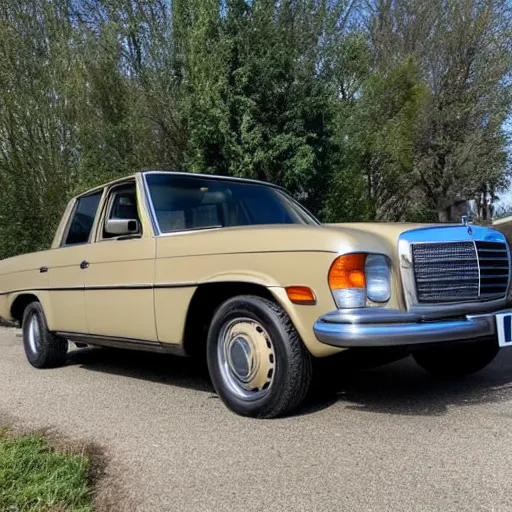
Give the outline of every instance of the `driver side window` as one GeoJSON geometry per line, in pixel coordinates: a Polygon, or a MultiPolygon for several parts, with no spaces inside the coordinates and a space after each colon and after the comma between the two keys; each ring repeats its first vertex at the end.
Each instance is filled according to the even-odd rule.
{"type": "Polygon", "coordinates": [[[131,236],[140,236],[142,233],[140,219],[138,211],[137,202],[136,187],[135,183],[130,183],[119,186],[112,189],[107,200],[107,209],[105,219],[103,226],[102,239],[118,238],[119,234],[107,231],[107,223],[110,221],[128,221],[135,229],[131,230],[131,236]]]}

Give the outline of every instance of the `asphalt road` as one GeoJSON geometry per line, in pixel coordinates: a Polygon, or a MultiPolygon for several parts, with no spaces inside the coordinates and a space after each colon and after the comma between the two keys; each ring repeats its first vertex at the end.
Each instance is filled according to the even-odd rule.
{"type": "Polygon", "coordinates": [[[52,428],[72,439],[95,442],[104,447],[111,458],[100,494],[109,501],[108,510],[167,511],[437,511],[512,511],[512,352],[503,351],[492,365],[480,373],[457,383],[435,381],[409,360],[337,378],[335,384],[321,392],[292,417],[265,421],[240,418],[227,410],[214,393],[207,379],[186,360],[163,356],[129,352],[82,349],[72,353],[68,366],[54,370],[35,370],[26,363],[18,331],[0,328],[0,420],[32,428],[52,428]]]}

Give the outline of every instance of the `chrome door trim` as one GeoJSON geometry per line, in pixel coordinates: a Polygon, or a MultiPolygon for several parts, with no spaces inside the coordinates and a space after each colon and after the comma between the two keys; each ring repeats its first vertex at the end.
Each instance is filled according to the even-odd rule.
{"type": "Polygon", "coordinates": [[[185,356],[187,355],[182,344],[176,343],[164,343],[145,340],[107,336],[79,333],[59,331],[56,334],[72,342],[84,343],[89,345],[113,348],[129,349],[150,352],[162,353],[174,355],[185,356]]]}

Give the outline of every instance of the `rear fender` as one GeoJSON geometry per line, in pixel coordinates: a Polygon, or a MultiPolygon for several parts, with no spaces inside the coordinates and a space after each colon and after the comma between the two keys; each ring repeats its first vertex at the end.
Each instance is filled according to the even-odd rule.
{"type": "MultiPolygon", "coordinates": [[[[51,301],[49,291],[44,291],[39,290],[35,291],[26,291],[13,293],[6,296],[7,300],[7,308],[8,314],[6,319],[10,320],[14,320],[13,314],[13,307],[18,299],[25,296],[34,296],[41,304],[43,308],[49,330],[53,330],[55,323],[53,310],[51,301]]],[[[20,324],[22,319],[18,319],[20,324]]],[[[0,302],[2,298],[0,295],[0,302]]],[[[1,301],[0,306],[1,308],[1,301]]]]}

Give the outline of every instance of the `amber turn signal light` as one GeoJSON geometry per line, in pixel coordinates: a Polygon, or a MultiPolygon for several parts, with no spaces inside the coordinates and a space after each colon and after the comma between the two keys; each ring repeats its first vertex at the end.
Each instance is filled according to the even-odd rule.
{"type": "Polygon", "coordinates": [[[286,290],[288,297],[292,302],[296,304],[307,305],[312,305],[316,304],[316,297],[313,291],[309,287],[303,286],[288,286],[286,290]]]}
{"type": "Polygon", "coordinates": [[[366,285],[365,268],[366,254],[357,253],[340,256],[333,263],[329,272],[329,285],[331,290],[350,289],[364,289],[366,285]]]}

